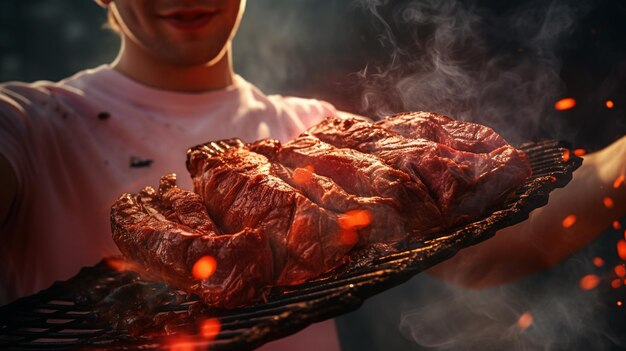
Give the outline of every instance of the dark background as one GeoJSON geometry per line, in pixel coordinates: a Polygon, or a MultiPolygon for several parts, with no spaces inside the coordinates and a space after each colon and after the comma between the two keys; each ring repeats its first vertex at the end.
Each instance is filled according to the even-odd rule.
{"type": "MultiPolygon", "coordinates": [[[[268,93],[322,98],[345,110],[374,117],[404,110],[430,110],[490,125],[515,143],[542,138],[568,139],[575,147],[591,151],[600,149],[626,134],[625,110],[626,102],[626,1],[443,1],[251,0],[234,46],[236,71],[268,93]],[[554,102],[565,97],[574,97],[578,104],[569,111],[555,111],[554,102]],[[611,110],[604,105],[609,98],[616,104],[611,110]]],[[[625,288],[611,289],[612,268],[620,262],[615,251],[616,241],[624,235],[623,230],[610,229],[586,249],[551,270],[502,287],[471,292],[422,275],[367,302],[362,308],[337,320],[343,347],[350,350],[459,349],[583,350],[620,349],[626,344],[625,308],[616,307],[616,300],[626,301],[625,288]],[[583,292],[578,286],[579,278],[592,272],[603,278],[597,290],[583,292]],[[527,310],[535,317],[531,327],[523,331],[516,327],[517,317],[527,310]],[[606,261],[605,267],[595,268],[590,260],[598,255],[606,261]]],[[[119,41],[115,33],[102,29],[106,13],[92,1],[4,0],[0,2],[0,81],[60,80],[82,69],[113,61],[119,41]]]]}

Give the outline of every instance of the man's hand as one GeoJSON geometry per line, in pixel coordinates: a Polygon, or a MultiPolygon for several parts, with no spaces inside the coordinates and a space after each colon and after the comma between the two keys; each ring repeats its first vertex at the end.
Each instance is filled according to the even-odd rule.
{"type": "Polygon", "coordinates": [[[0,156],[0,228],[7,221],[9,213],[16,197],[18,184],[16,175],[11,165],[1,153],[0,156]]]}

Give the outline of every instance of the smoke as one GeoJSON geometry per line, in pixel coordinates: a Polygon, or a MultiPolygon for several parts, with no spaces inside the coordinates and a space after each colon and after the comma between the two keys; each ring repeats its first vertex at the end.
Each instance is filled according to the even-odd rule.
{"type": "Polygon", "coordinates": [[[361,108],[363,114],[378,117],[409,110],[424,110],[442,113],[458,119],[475,121],[492,126],[513,141],[528,140],[547,128],[550,136],[557,137],[572,133],[557,125],[549,128],[553,102],[561,97],[564,87],[559,77],[560,63],[559,52],[576,27],[577,21],[587,10],[588,6],[582,2],[548,1],[530,1],[512,10],[503,10],[499,13],[479,7],[475,1],[439,0],[409,1],[396,2],[385,0],[356,0],[357,4],[371,13],[373,18],[381,27],[380,42],[390,54],[387,65],[374,67],[370,65],[357,74],[358,86],[363,89],[361,108]]]}

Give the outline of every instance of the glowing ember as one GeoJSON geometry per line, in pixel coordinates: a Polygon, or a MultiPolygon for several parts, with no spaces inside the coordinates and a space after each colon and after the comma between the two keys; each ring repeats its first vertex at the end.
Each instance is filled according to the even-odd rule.
{"type": "Polygon", "coordinates": [[[621,176],[617,177],[613,184],[613,188],[616,189],[620,187],[624,181],[624,175],[619,175],[621,176]]]}
{"type": "Polygon", "coordinates": [[[563,151],[563,153],[562,158],[564,162],[567,162],[570,158],[570,151],[566,149],[566,150],[563,151]]]}
{"type": "Polygon", "coordinates": [[[617,230],[621,228],[621,226],[620,222],[616,220],[616,222],[615,220],[612,224],[612,227],[617,230]]]}
{"type": "Polygon", "coordinates": [[[522,313],[519,318],[517,323],[519,328],[522,330],[524,330],[531,326],[533,322],[533,318],[529,311],[522,313]]]}
{"type": "Polygon", "coordinates": [[[182,338],[175,340],[170,343],[169,347],[169,351],[195,351],[196,349],[195,345],[184,338],[180,337],[182,338]]]}
{"type": "Polygon", "coordinates": [[[132,263],[120,258],[116,258],[110,257],[112,258],[107,258],[106,261],[107,265],[113,269],[119,272],[130,271],[135,271],[135,265],[132,263]]]}
{"type": "Polygon", "coordinates": [[[617,244],[617,251],[618,255],[622,260],[626,260],[626,241],[624,240],[619,240],[617,244]]]}
{"type": "Polygon", "coordinates": [[[614,207],[614,202],[612,198],[610,197],[604,197],[603,199],[603,203],[606,208],[610,209],[614,207]]]}
{"type": "Polygon", "coordinates": [[[603,259],[599,257],[595,257],[593,260],[593,262],[594,266],[598,267],[602,267],[604,265],[604,261],[603,259]]]}
{"type": "Polygon", "coordinates": [[[557,180],[557,178],[553,176],[548,176],[548,179],[553,183],[555,183],[557,180]]]}
{"type": "Polygon", "coordinates": [[[205,339],[212,340],[218,335],[221,330],[221,324],[218,318],[211,318],[202,322],[200,329],[200,333],[205,339]]]}
{"type": "Polygon", "coordinates": [[[619,299],[616,303],[617,306],[621,307],[622,305],[622,301],[620,300],[619,299]]]}
{"type": "Polygon", "coordinates": [[[626,267],[622,264],[614,267],[614,271],[617,276],[622,278],[626,277],[626,267]]]}
{"type": "Polygon", "coordinates": [[[560,100],[559,100],[554,104],[555,109],[560,111],[572,109],[576,104],[576,100],[572,98],[565,98],[560,100]]]}
{"type": "Polygon", "coordinates": [[[586,290],[590,290],[595,288],[599,284],[600,280],[598,276],[594,274],[590,274],[588,275],[587,275],[582,278],[581,279],[579,283],[581,289],[586,290]]]}
{"type": "Polygon", "coordinates": [[[351,210],[339,216],[339,225],[344,229],[359,229],[365,227],[371,223],[372,217],[370,212],[366,210],[351,210]]]}
{"type": "Polygon", "coordinates": [[[296,168],[293,173],[293,179],[295,183],[299,184],[303,184],[310,183],[312,178],[312,174],[314,170],[312,166],[307,166],[304,168],[296,168]]]}
{"type": "Polygon", "coordinates": [[[612,109],[614,106],[614,102],[612,100],[608,100],[605,102],[605,106],[610,109],[612,109]]]}
{"type": "Polygon", "coordinates": [[[200,280],[204,280],[210,277],[215,272],[217,264],[215,259],[211,256],[204,256],[197,260],[192,269],[192,274],[195,279],[200,280]]]}
{"type": "Polygon", "coordinates": [[[586,150],[582,149],[578,148],[580,149],[576,149],[573,151],[576,156],[583,156],[587,153],[586,150]]]}
{"type": "Polygon", "coordinates": [[[576,223],[577,219],[577,218],[575,215],[571,214],[564,218],[562,222],[562,226],[565,228],[570,228],[576,223]]]}
{"type": "Polygon", "coordinates": [[[611,287],[615,289],[619,288],[622,284],[622,280],[620,279],[615,279],[611,281],[611,287]]]}

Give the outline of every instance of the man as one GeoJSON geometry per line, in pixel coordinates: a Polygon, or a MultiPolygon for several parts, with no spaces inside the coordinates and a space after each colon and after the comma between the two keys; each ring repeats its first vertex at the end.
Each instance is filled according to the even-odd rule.
{"type": "MultiPolygon", "coordinates": [[[[265,95],[233,72],[230,46],[245,7],[245,1],[231,0],[99,0],[108,10],[123,39],[119,54],[113,63],[82,72],[58,83],[6,84],[0,90],[0,180],[5,186],[0,196],[0,217],[3,221],[1,237],[2,282],[7,300],[45,288],[54,281],[72,276],[83,266],[95,264],[101,257],[118,253],[111,239],[108,215],[109,207],[120,193],[135,191],[148,184],[155,184],[162,174],[178,172],[181,188],[191,188],[184,166],[186,147],[213,139],[237,137],[250,141],[269,136],[283,140],[293,137],[325,115],[337,113],[331,105],[318,101],[265,95]]],[[[483,286],[517,278],[548,267],[586,244],[608,223],[626,209],[620,200],[610,212],[602,208],[601,197],[624,198],[624,187],[614,190],[610,184],[626,170],[617,160],[624,160],[626,141],[622,139],[605,150],[589,156],[567,190],[555,192],[548,206],[535,212],[529,221],[504,231],[485,243],[464,251],[448,263],[437,268],[434,273],[465,285],[483,286]],[[578,225],[565,230],[559,220],[571,213],[579,214],[578,225]],[[589,201],[574,201],[581,195],[589,201]]],[[[338,349],[331,320],[305,330],[309,342],[298,342],[298,347],[338,349]]]]}

